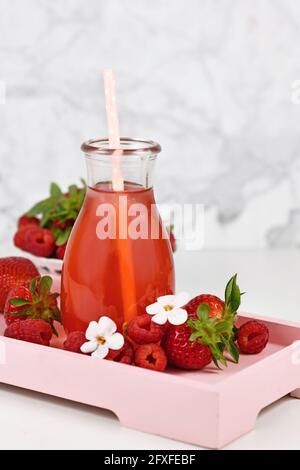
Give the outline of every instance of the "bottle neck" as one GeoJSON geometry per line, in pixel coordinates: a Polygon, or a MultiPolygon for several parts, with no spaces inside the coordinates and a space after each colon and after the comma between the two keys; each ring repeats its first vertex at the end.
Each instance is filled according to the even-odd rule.
{"type": "MultiPolygon", "coordinates": [[[[139,156],[122,156],[120,159],[120,170],[124,181],[125,187],[150,189],[153,185],[153,175],[155,163],[155,157],[139,156]]],[[[100,184],[104,184],[108,187],[112,187],[113,163],[113,159],[109,156],[92,156],[86,155],[87,175],[87,180],[88,186],[93,188],[100,184]]]]}
{"type": "Polygon", "coordinates": [[[118,188],[118,180],[124,181],[128,185],[133,185],[141,188],[148,189],[153,186],[153,174],[156,158],[161,149],[160,145],[156,142],[122,137],[120,140],[120,147],[117,159],[117,177],[116,179],[116,150],[110,148],[108,139],[93,139],[83,144],[81,148],[85,154],[87,167],[88,181],[88,185],[93,188],[100,184],[112,184],[113,187],[118,188]]]}

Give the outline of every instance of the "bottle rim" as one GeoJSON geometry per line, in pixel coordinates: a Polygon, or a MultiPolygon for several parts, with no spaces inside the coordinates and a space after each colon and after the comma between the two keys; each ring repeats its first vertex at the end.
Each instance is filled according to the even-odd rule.
{"type": "Polygon", "coordinates": [[[82,144],[81,149],[87,156],[113,156],[117,150],[121,151],[118,152],[119,156],[133,156],[154,157],[161,152],[161,145],[154,141],[137,138],[121,137],[120,140],[120,149],[114,149],[109,148],[109,138],[97,138],[91,139],[87,141],[82,144]]]}

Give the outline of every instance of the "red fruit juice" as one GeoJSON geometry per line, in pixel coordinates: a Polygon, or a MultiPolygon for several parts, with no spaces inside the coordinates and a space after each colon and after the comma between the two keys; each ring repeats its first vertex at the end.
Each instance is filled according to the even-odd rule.
{"type": "Polygon", "coordinates": [[[146,189],[134,183],[125,183],[124,193],[113,191],[110,183],[100,183],[92,188],[88,188],[86,198],[69,240],[63,266],[61,300],[63,324],[67,332],[86,329],[90,321],[97,320],[105,314],[114,320],[121,331],[123,324],[138,314],[145,313],[145,307],[155,301],[159,296],[173,293],[175,287],[173,257],[170,244],[156,207],[152,188],[146,189]],[[134,203],[143,205],[143,216],[139,219],[144,227],[143,236],[147,225],[147,238],[122,238],[124,234],[124,224],[139,229],[136,216],[129,212],[135,209],[134,203]],[[116,217],[105,218],[111,222],[115,220],[116,238],[99,239],[100,225],[104,223],[103,211],[106,207],[104,203],[115,210],[116,217]],[[157,238],[153,238],[153,231],[153,226],[157,238]]]}

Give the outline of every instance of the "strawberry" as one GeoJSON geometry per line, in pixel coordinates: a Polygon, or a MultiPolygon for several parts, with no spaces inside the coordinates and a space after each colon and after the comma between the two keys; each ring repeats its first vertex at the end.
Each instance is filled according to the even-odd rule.
{"type": "Polygon", "coordinates": [[[31,261],[25,258],[19,257],[9,257],[7,258],[0,258],[0,311],[4,311],[3,310],[9,291],[14,287],[20,285],[29,285],[30,280],[34,277],[39,276],[39,273],[37,269],[31,261]]]}
{"type": "Polygon", "coordinates": [[[157,344],[147,344],[143,345],[139,345],[135,351],[135,364],[139,367],[145,368],[158,371],[164,371],[166,368],[168,360],[164,350],[157,344]]]}
{"type": "Polygon", "coordinates": [[[29,293],[27,291],[17,291],[17,295],[7,300],[5,307],[5,313],[8,323],[13,323],[13,316],[21,320],[25,315],[27,319],[37,320],[36,319],[42,320],[50,324],[53,332],[57,335],[54,325],[54,321],[60,322],[60,313],[57,302],[57,298],[59,294],[50,292],[53,282],[52,278],[48,276],[44,276],[41,278],[33,278],[29,285],[29,293]],[[25,296],[19,297],[21,293],[25,293],[25,296]]]}
{"type": "Polygon", "coordinates": [[[251,320],[242,325],[239,329],[237,335],[237,341],[239,348],[242,353],[249,354],[256,354],[261,352],[266,346],[268,342],[269,338],[269,331],[267,327],[261,322],[255,320],[251,320]]]}
{"type": "Polygon", "coordinates": [[[63,349],[69,351],[83,354],[80,349],[83,343],[87,342],[86,341],[85,333],[81,331],[74,331],[69,334],[63,345],[63,349]]]}
{"type": "Polygon", "coordinates": [[[110,349],[108,354],[106,357],[106,359],[116,362],[122,363],[125,364],[132,364],[133,362],[133,357],[134,353],[131,344],[127,341],[126,340],[123,346],[120,350],[114,350],[110,349]]]}
{"type": "Polygon", "coordinates": [[[10,290],[4,307],[4,312],[6,324],[8,325],[15,321],[27,319],[27,315],[16,316],[23,310],[24,310],[24,306],[13,306],[10,302],[10,298],[21,298],[28,302],[32,302],[32,295],[28,287],[20,285],[10,290]]]}
{"type": "Polygon", "coordinates": [[[3,336],[16,339],[37,344],[40,344],[45,346],[49,346],[52,335],[51,328],[49,324],[42,320],[28,320],[22,321],[18,321],[13,323],[7,327],[3,336]]]}
{"type": "Polygon", "coordinates": [[[65,244],[61,246],[58,246],[56,249],[55,255],[56,253],[56,258],[59,259],[63,259],[65,254],[66,248],[67,245],[65,244]]]}
{"type": "MultiPolygon", "coordinates": [[[[21,229],[22,233],[20,235],[22,236],[22,240],[20,248],[33,254],[36,256],[47,257],[51,256],[55,248],[55,239],[51,231],[47,229],[43,229],[39,227],[34,227],[30,226],[26,229],[21,229]]],[[[15,240],[16,244],[17,235],[16,233],[15,240]]]]}
{"type": "Polygon", "coordinates": [[[211,363],[212,359],[212,355],[209,346],[203,344],[199,341],[189,341],[193,331],[186,323],[175,327],[170,326],[167,331],[163,340],[162,345],[167,355],[170,364],[176,367],[183,369],[193,370],[201,369],[211,363]]]}
{"type": "Polygon", "coordinates": [[[127,334],[132,341],[138,344],[154,343],[158,342],[162,339],[165,329],[165,325],[159,325],[153,322],[151,316],[146,313],[135,317],[128,323],[127,330],[127,334]]]}
{"type": "Polygon", "coordinates": [[[193,315],[197,310],[200,304],[205,304],[209,306],[209,317],[213,317],[222,318],[224,314],[225,308],[225,303],[218,297],[213,295],[207,294],[201,294],[192,299],[185,307],[189,315],[193,315]]]}
{"type": "Polygon", "coordinates": [[[187,369],[201,369],[213,360],[214,364],[219,368],[219,362],[226,367],[227,363],[224,353],[225,349],[236,363],[239,358],[239,352],[235,345],[235,336],[236,330],[234,324],[236,312],[240,304],[240,290],[236,282],[237,274],[231,278],[226,287],[224,309],[221,316],[216,313],[222,305],[222,301],[214,296],[204,296],[206,302],[199,302],[200,295],[187,304],[186,309],[188,313],[188,318],[187,322],[179,326],[169,325],[162,342],[162,345],[165,350],[171,364],[180,368],[187,369]],[[213,307],[213,315],[211,315],[211,307],[213,307]],[[217,310],[214,309],[218,306],[217,310]]]}
{"type": "Polygon", "coordinates": [[[18,221],[18,229],[29,226],[39,226],[40,222],[38,218],[34,217],[29,217],[25,215],[24,215],[20,217],[18,221]]]}

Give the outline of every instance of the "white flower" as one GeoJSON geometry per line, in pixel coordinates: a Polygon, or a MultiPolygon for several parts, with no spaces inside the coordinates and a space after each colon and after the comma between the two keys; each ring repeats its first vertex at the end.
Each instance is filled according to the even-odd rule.
{"type": "Polygon", "coordinates": [[[158,298],[156,302],[146,307],[146,312],[151,315],[153,315],[153,322],[162,325],[168,321],[173,325],[180,325],[184,323],[187,319],[188,315],[186,310],[182,308],[190,299],[190,294],[183,292],[177,295],[169,295],[163,296],[158,298]]]}
{"type": "Polygon", "coordinates": [[[104,316],[99,319],[97,323],[96,321],[91,321],[86,331],[86,339],[89,341],[85,343],[80,348],[82,352],[87,354],[92,353],[91,356],[97,358],[101,358],[101,359],[106,357],[110,349],[114,350],[118,350],[122,348],[124,344],[124,338],[122,334],[116,332],[117,328],[116,324],[108,317],[104,316]]]}

